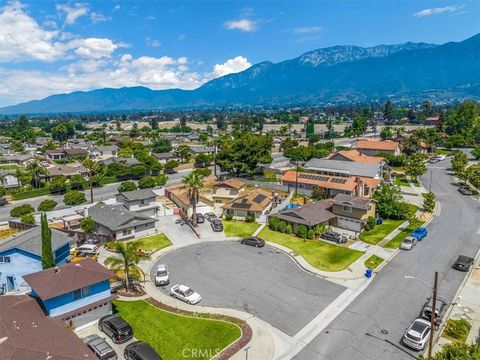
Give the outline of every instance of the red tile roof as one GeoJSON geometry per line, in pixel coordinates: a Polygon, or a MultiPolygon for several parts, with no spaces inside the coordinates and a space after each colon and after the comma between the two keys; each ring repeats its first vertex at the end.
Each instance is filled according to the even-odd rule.
{"type": "Polygon", "coordinates": [[[383,150],[395,151],[399,146],[399,143],[395,141],[389,140],[367,139],[360,139],[356,141],[356,148],[359,149],[383,150]]]}
{"type": "Polygon", "coordinates": [[[353,162],[379,164],[386,159],[382,157],[370,156],[362,154],[357,150],[342,150],[334,153],[331,153],[328,157],[329,159],[333,157],[338,154],[348,159],[353,162]]]}

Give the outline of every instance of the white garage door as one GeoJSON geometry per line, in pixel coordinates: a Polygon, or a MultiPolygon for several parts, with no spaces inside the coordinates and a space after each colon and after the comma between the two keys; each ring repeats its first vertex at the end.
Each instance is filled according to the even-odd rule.
{"type": "Polygon", "coordinates": [[[361,222],[356,220],[338,217],[338,227],[341,228],[353,231],[360,232],[362,227],[362,223],[361,222]]]}

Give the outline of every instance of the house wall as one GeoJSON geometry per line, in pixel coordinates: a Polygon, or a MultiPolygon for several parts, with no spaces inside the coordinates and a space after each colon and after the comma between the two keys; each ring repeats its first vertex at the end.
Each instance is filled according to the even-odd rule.
{"type": "Polygon", "coordinates": [[[155,232],[155,224],[154,222],[142,225],[119,231],[116,232],[116,239],[119,240],[125,240],[134,238],[138,238],[154,234],[155,232]]]}
{"type": "Polygon", "coordinates": [[[239,194],[241,190],[235,189],[219,188],[215,188],[213,189],[212,190],[212,197],[214,202],[217,203],[225,203],[236,198],[239,194]]]}
{"type": "Polygon", "coordinates": [[[365,155],[373,156],[377,156],[380,152],[389,153],[395,155],[400,155],[401,152],[399,148],[398,148],[395,150],[387,150],[369,149],[365,149],[357,148],[357,150],[361,153],[365,155]]]}
{"type": "Polygon", "coordinates": [[[353,218],[361,220],[366,220],[370,216],[374,216],[375,214],[375,207],[374,205],[370,205],[370,210],[364,210],[356,208],[352,208],[351,212],[344,211],[342,205],[335,204],[334,203],[332,207],[332,211],[335,215],[339,215],[345,217],[353,218]]]}
{"type": "Polygon", "coordinates": [[[29,291],[30,289],[28,285],[24,280],[22,276],[42,270],[41,258],[32,254],[16,249],[13,249],[0,253],[0,256],[10,256],[10,262],[6,263],[4,262],[0,263],[0,293],[3,286],[6,291],[7,289],[7,277],[13,277],[14,288],[9,290],[20,291],[29,291]]]}
{"type": "Polygon", "coordinates": [[[156,197],[154,197],[142,200],[136,200],[130,201],[126,199],[122,196],[117,196],[117,201],[125,205],[129,210],[133,211],[137,211],[142,209],[143,208],[154,206],[156,205],[156,197]]]}
{"type": "Polygon", "coordinates": [[[70,254],[70,244],[68,243],[57,249],[55,252],[54,251],[56,264],[62,264],[66,263],[66,259],[70,254]]]}
{"type": "MultiPolygon", "coordinates": [[[[300,182],[298,182],[298,187],[299,193],[306,192],[309,194],[307,195],[312,195],[313,190],[316,186],[317,185],[308,184],[304,184],[300,182]]],[[[324,188],[327,196],[329,197],[333,197],[338,194],[343,194],[354,195],[353,191],[340,190],[334,189],[330,189],[324,188]]],[[[295,182],[293,182],[283,181],[283,184],[287,186],[289,192],[295,190],[295,182]]]]}
{"type": "Polygon", "coordinates": [[[6,188],[15,188],[20,186],[20,184],[18,180],[15,176],[11,175],[5,175],[4,177],[0,178],[0,185],[6,188]]]}

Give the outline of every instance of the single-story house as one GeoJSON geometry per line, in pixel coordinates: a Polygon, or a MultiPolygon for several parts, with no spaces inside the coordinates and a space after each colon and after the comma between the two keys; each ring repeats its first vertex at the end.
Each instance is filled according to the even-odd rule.
{"type": "Polygon", "coordinates": [[[139,165],[143,164],[135,158],[134,157],[128,158],[124,158],[110,157],[110,158],[98,161],[102,164],[102,165],[107,166],[113,163],[121,163],[127,166],[132,166],[139,165]]]}
{"type": "Polygon", "coordinates": [[[313,171],[319,174],[340,177],[354,177],[358,176],[362,177],[380,179],[383,177],[383,165],[380,163],[368,163],[326,159],[313,158],[306,163],[304,167],[305,170],[313,171]]]}
{"type": "Polygon", "coordinates": [[[4,187],[5,188],[17,188],[21,186],[21,184],[17,177],[15,176],[15,172],[11,170],[6,170],[0,169],[0,186],[4,187]]]}
{"type": "Polygon", "coordinates": [[[283,185],[287,187],[289,192],[295,189],[297,183],[297,188],[305,190],[310,194],[315,190],[322,192],[325,197],[332,197],[339,193],[352,194],[357,194],[357,183],[353,177],[339,177],[323,175],[312,173],[298,172],[298,176],[295,170],[290,170],[283,173],[281,180],[283,185]]]}
{"type": "Polygon", "coordinates": [[[194,156],[200,154],[212,154],[215,152],[215,148],[214,147],[200,146],[191,146],[190,149],[190,154],[194,156]]]}
{"type": "Polygon", "coordinates": [[[122,204],[107,204],[97,203],[97,204],[87,209],[84,215],[91,217],[95,224],[95,228],[94,232],[98,234],[114,240],[125,240],[147,236],[155,233],[155,223],[157,220],[150,217],[140,215],[135,212],[129,210],[122,204]]]}
{"type": "Polygon", "coordinates": [[[69,159],[75,159],[84,158],[88,157],[89,153],[86,149],[80,148],[65,148],[64,150],[66,158],[69,159]]]}
{"type": "Polygon", "coordinates": [[[0,159],[0,164],[15,164],[21,166],[26,166],[27,164],[35,159],[35,156],[31,154],[25,154],[13,153],[11,154],[6,154],[1,156],[0,159]]]}
{"type": "Polygon", "coordinates": [[[341,194],[339,194],[334,197],[331,211],[336,217],[336,226],[353,231],[360,232],[363,228],[369,216],[375,216],[375,200],[369,198],[365,198],[341,194]]]}
{"type": "Polygon", "coordinates": [[[110,281],[115,275],[106,268],[94,260],[87,259],[80,262],[63,265],[26,275],[25,280],[32,289],[31,296],[37,299],[48,316],[62,321],[66,324],[71,324],[76,327],[95,322],[101,317],[112,313],[111,301],[117,297],[111,294],[110,281]]]}
{"type": "Polygon", "coordinates": [[[50,179],[56,176],[64,176],[68,179],[75,175],[79,175],[84,178],[87,178],[89,172],[87,168],[80,164],[65,164],[63,165],[57,165],[47,168],[47,172],[48,174],[47,178],[50,179]]]}
{"type": "MultiPolygon", "coordinates": [[[[0,288],[0,292],[19,291],[28,291],[28,285],[24,280],[23,276],[34,272],[42,270],[41,260],[42,254],[41,227],[37,226],[33,228],[22,232],[0,242],[0,288]]],[[[52,248],[54,255],[56,264],[61,264],[65,263],[70,251],[70,244],[75,241],[65,233],[54,228],[51,228],[52,236],[52,248]]]]}
{"type": "Polygon", "coordinates": [[[165,152],[161,153],[152,153],[152,157],[153,155],[160,163],[164,164],[170,160],[179,160],[179,157],[173,152],[165,152]]]}
{"type": "Polygon", "coordinates": [[[274,205],[274,198],[271,192],[259,189],[243,193],[232,201],[225,203],[222,207],[223,211],[223,215],[232,215],[236,219],[244,219],[248,216],[254,216],[257,220],[262,215],[267,215],[274,205]]]}
{"type": "Polygon", "coordinates": [[[96,357],[77,335],[62,322],[46,316],[36,299],[27,295],[7,295],[0,297],[0,356],[2,360],[48,360],[96,360],[96,357]]]}
{"type": "Polygon", "coordinates": [[[354,148],[364,155],[375,156],[381,153],[389,153],[393,155],[401,155],[401,150],[400,143],[392,140],[367,139],[357,139],[352,144],[352,148],[354,148]]]}
{"type": "Polygon", "coordinates": [[[355,149],[352,150],[343,150],[331,153],[328,157],[329,160],[333,160],[346,161],[361,163],[379,164],[383,164],[387,161],[382,157],[365,155],[355,149]]]}
{"type": "Polygon", "coordinates": [[[108,145],[106,146],[94,146],[92,150],[91,149],[91,154],[97,157],[112,157],[117,156],[118,151],[118,147],[115,145],[108,145]]]}
{"type": "Polygon", "coordinates": [[[300,207],[287,209],[275,214],[276,217],[289,223],[292,227],[293,233],[298,234],[298,225],[304,225],[310,228],[319,225],[330,225],[332,221],[336,217],[330,210],[332,206],[332,201],[329,199],[306,204],[300,207]]]}
{"type": "Polygon", "coordinates": [[[60,148],[57,149],[47,150],[44,154],[45,157],[50,160],[61,160],[66,158],[66,153],[60,148]]]}
{"type": "Polygon", "coordinates": [[[215,182],[211,187],[210,192],[207,196],[212,199],[212,203],[226,203],[233,200],[237,198],[241,192],[245,189],[245,183],[240,180],[231,178],[229,179],[215,182]]]}
{"type": "MultiPolygon", "coordinates": [[[[192,215],[193,209],[186,190],[181,187],[170,189],[166,189],[165,193],[167,196],[185,215],[190,216],[192,215]]],[[[213,202],[201,193],[198,201],[196,205],[196,213],[202,213],[211,212],[213,203],[213,202]]]]}
{"type": "Polygon", "coordinates": [[[116,195],[117,202],[122,203],[127,209],[136,213],[143,216],[156,217],[158,216],[159,207],[156,201],[157,195],[150,189],[140,189],[132,191],[123,192],[116,195]]]}

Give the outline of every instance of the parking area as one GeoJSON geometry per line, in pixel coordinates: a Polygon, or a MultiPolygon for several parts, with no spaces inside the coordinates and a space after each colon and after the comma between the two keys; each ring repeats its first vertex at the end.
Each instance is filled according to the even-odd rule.
{"type": "MultiPolygon", "coordinates": [[[[319,278],[303,270],[287,255],[269,246],[260,249],[244,245],[231,241],[196,244],[182,248],[167,254],[159,259],[157,263],[168,264],[171,284],[158,290],[168,293],[171,286],[178,283],[190,286],[202,296],[200,305],[216,307],[234,308],[245,311],[260,318],[289,335],[293,336],[306,325],[338,296],[344,291],[344,287],[319,278]]],[[[154,266],[151,274],[153,278],[154,266]]]]}

